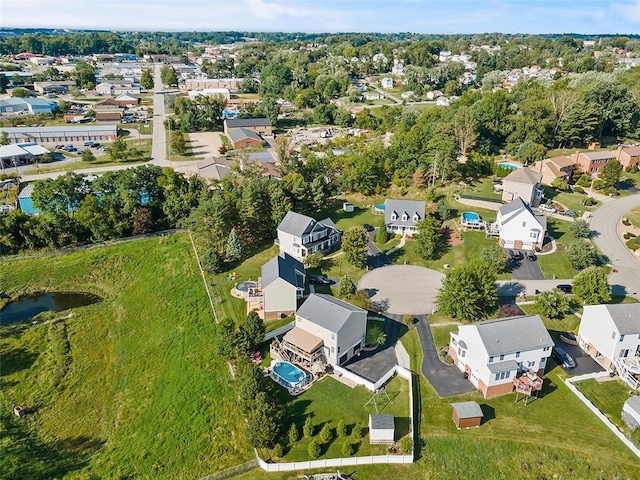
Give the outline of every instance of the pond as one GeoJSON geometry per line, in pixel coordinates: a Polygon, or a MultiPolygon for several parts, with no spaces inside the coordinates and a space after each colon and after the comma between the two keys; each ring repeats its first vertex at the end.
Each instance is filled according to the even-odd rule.
{"type": "Polygon", "coordinates": [[[0,312],[0,325],[4,325],[29,320],[40,313],[47,311],[59,312],[73,308],[90,305],[98,302],[102,299],[94,295],[79,293],[47,292],[49,293],[39,293],[21,296],[16,300],[9,303],[0,312]]]}

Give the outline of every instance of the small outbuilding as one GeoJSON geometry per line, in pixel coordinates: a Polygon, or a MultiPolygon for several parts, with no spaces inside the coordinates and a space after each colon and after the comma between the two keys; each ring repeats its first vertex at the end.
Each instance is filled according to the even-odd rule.
{"type": "Polygon", "coordinates": [[[453,415],[452,417],[455,424],[458,429],[466,428],[479,427],[481,423],[483,415],[482,409],[478,403],[471,401],[466,402],[452,403],[453,411],[453,415]]]}
{"type": "Polygon", "coordinates": [[[354,210],[354,205],[350,202],[343,202],[343,210],[347,213],[353,212],[354,210]]]}
{"type": "Polygon", "coordinates": [[[369,416],[369,435],[371,444],[393,444],[395,437],[395,428],[394,417],[391,415],[382,415],[378,414],[369,416]]]}
{"type": "Polygon", "coordinates": [[[622,413],[622,418],[626,425],[633,430],[635,430],[640,427],[640,396],[635,395],[632,396],[624,403],[622,413]]]}

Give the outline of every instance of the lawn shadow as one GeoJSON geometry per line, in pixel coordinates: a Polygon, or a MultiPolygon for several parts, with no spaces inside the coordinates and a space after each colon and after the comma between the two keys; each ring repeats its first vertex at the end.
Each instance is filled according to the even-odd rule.
{"type": "Polygon", "coordinates": [[[404,256],[405,251],[404,247],[399,247],[393,252],[389,254],[387,254],[387,256],[394,264],[403,254],[404,256]]]}
{"type": "MultiPolygon", "coordinates": [[[[547,377],[543,382],[543,386],[541,390],[537,394],[534,398],[543,398],[548,395],[554,392],[558,388],[556,384],[547,377]]],[[[558,365],[553,359],[551,359],[552,364],[558,365]]]]}
{"type": "Polygon", "coordinates": [[[481,404],[480,406],[483,413],[483,416],[481,422],[481,426],[492,420],[496,418],[495,409],[491,406],[487,404],[481,404]]]}
{"type": "Polygon", "coordinates": [[[0,369],[0,376],[10,375],[19,371],[30,368],[37,358],[37,354],[30,352],[23,348],[13,348],[13,349],[3,352],[2,357],[2,365],[0,369]]]}

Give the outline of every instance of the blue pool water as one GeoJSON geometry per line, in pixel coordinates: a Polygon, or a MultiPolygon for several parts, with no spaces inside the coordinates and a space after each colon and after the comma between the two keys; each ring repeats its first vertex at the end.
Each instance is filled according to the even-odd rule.
{"type": "Polygon", "coordinates": [[[384,204],[376,204],[375,207],[377,210],[384,211],[386,207],[386,205],[384,204]]]}
{"type": "Polygon", "coordinates": [[[273,370],[274,374],[281,379],[286,386],[293,388],[301,384],[306,379],[308,374],[304,371],[291,363],[287,362],[279,362],[274,365],[273,370]]]}
{"type": "Polygon", "coordinates": [[[518,165],[510,163],[498,163],[499,167],[507,169],[514,170],[518,168],[518,165]]]}
{"type": "Polygon", "coordinates": [[[480,215],[474,212],[463,212],[462,215],[463,221],[468,222],[478,222],[480,219],[480,215]]]}

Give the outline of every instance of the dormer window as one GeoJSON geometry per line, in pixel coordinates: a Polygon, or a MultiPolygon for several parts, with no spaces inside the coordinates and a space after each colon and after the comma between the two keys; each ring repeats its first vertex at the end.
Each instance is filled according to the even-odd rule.
{"type": "Polygon", "coordinates": [[[406,221],[404,222],[408,221],[408,216],[405,212],[402,217],[402,221],[406,221]]]}
{"type": "Polygon", "coordinates": [[[391,220],[394,221],[398,219],[396,218],[398,218],[396,213],[394,211],[391,216],[391,220]]]}
{"type": "Polygon", "coordinates": [[[419,221],[419,217],[417,213],[415,214],[414,214],[413,218],[413,222],[417,222],[419,221]]]}

